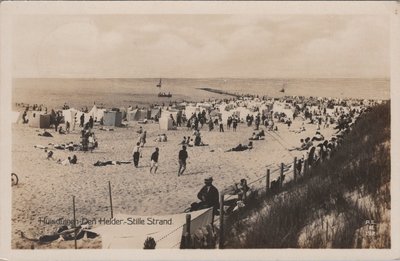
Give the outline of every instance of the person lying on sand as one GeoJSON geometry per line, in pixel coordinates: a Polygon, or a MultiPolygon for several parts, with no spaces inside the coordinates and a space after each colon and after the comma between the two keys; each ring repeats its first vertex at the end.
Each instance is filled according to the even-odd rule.
{"type": "Polygon", "coordinates": [[[165,134],[159,134],[155,140],[153,141],[158,142],[167,142],[167,135],[165,134]]]}
{"type": "Polygon", "coordinates": [[[253,148],[253,143],[250,141],[248,145],[244,145],[240,144],[237,146],[226,151],[225,152],[237,151],[241,151],[250,150],[253,148]]]}
{"type": "Polygon", "coordinates": [[[50,143],[49,145],[53,145],[53,148],[61,150],[67,150],[71,151],[78,150],[80,146],[79,144],[75,144],[72,142],[65,144],[54,144],[50,143]]]}
{"type": "Polygon", "coordinates": [[[66,166],[64,165],[69,165],[71,160],[71,157],[68,157],[68,158],[64,160],[59,159],[58,158],[57,163],[66,166]]]}
{"type": "Polygon", "coordinates": [[[53,137],[53,135],[46,131],[42,132],[44,133],[39,133],[38,136],[49,137],[53,137]]]}
{"type": "Polygon", "coordinates": [[[260,133],[257,133],[253,132],[252,137],[248,139],[251,140],[262,140],[265,139],[258,134],[260,133]]]}
{"type": "Polygon", "coordinates": [[[98,161],[92,165],[97,166],[115,165],[128,164],[132,164],[132,161],[98,161]]]}
{"type": "Polygon", "coordinates": [[[46,146],[38,145],[34,145],[34,148],[43,149],[47,150],[49,148],[46,146]]]}

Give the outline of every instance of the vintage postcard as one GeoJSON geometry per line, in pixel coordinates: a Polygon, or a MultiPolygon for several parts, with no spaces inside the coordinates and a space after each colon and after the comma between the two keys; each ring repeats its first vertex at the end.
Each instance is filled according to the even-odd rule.
{"type": "Polygon", "coordinates": [[[0,258],[7,260],[71,260],[148,259],[159,260],[182,259],[388,259],[399,258],[399,224],[398,133],[399,105],[390,102],[399,97],[399,2],[146,2],[1,2],[1,147],[0,258]]]}

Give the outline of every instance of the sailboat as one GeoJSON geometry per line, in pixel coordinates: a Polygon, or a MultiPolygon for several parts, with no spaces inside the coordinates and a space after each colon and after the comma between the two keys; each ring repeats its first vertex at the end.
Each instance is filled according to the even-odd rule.
{"type": "Polygon", "coordinates": [[[280,91],[280,92],[285,93],[285,90],[286,84],[284,84],[280,91]]]}
{"type": "MultiPolygon", "coordinates": [[[[172,94],[168,92],[168,93],[163,92],[159,92],[158,97],[172,97],[172,94]]],[[[162,85],[162,80],[160,77],[159,83],[155,86],[161,89],[162,85]]]]}
{"type": "Polygon", "coordinates": [[[162,84],[162,79],[160,78],[159,82],[156,86],[156,87],[161,88],[162,84]]]}

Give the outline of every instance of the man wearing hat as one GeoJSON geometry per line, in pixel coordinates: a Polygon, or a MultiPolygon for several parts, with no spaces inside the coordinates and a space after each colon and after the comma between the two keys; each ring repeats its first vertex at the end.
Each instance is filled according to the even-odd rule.
{"type": "Polygon", "coordinates": [[[204,180],[205,184],[200,191],[197,196],[201,201],[201,205],[205,208],[212,207],[214,208],[214,212],[215,214],[219,207],[219,193],[216,187],[212,185],[213,179],[214,178],[210,177],[204,180]]]}

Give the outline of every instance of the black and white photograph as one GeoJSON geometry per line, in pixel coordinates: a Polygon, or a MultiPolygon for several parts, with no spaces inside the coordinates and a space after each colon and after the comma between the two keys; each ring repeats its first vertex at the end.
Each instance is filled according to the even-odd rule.
{"type": "Polygon", "coordinates": [[[2,114],[9,117],[10,168],[2,166],[2,181],[11,178],[7,183],[9,195],[1,195],[10,201],[1,207],[9,207],[9,251],[22,250],[28,257],[31,250],[77,250],[210,249],[223,252],[233,249],[334,249],[393,249],[393,189],[398,190],[398,184],[393,185],[391,126],[393,122],[391,103],[393,93],[393,32],[399,5],[395,2],[383,2],[369,12],[345,11],[308,11],[306,3],[293,3],[287,10],[282,3],[276,13],[269,10],[271,3],[240,3],[192,3],[195,11],[188,11],[189,3],[173,2],[165,11],[155,3],[129,3],[140,8],[111,12],[91,12],[89,3],[81,8],[63,10],[22,12],[7,16],[6,22],[9,51],[9,84],[3,85],[2,114]],[[203,7],[207,4],[217,6],[207,13],[203,7]]]}

